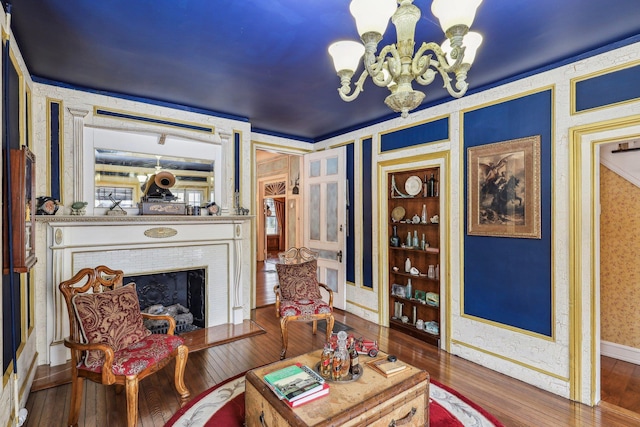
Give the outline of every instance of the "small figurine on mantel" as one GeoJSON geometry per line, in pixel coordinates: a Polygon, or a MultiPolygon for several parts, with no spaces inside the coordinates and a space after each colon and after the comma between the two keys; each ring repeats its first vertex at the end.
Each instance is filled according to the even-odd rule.
{"type": "Polygon", "coordinates": [[[71,215],[78,215],[82,216],[86,214],[86,210],[85,209],[88,203],[86,202],[80,201],[76,201],[78,202],[74,202],[71,206],[71,215]]]}
{"type": "Polygon", "coordinates": [[[114,199],[111,192],[108,197],[112,203],[112,205],[106,213],[108,215],[113,215],[122,216],[127,215],[127,213],[119,204],[123,201],[114,199]]]}

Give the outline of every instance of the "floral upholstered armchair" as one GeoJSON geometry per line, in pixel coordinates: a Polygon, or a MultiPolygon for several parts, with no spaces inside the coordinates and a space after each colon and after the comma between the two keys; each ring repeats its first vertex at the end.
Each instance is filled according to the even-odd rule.
{"type": "Polygon", "coordinates": [[[327,341],[329,341],[333,328],[334,321],[333,310],[333,291],[326,285],[317,281],[317,253],[305,248],[292,248],[286,252],[279,254],[280,261],[276,266],[279,284],[274,287],[276,298],[276,316],[280,318],[281,333],[282,339],[281,359],[285,359],[288,343],[288,337],[287,324],[292,321],[313,321],[313,334],[317,333],[317,320],[326,320],[327,324],[326,331],[327,341]],[[320,291],[322,287],[328,294],[328,302],[324,301],[320,291]]]}
{"type": "Polygon", "coordinates": [[[64,342],[71,352],[72,389],[68,425],[77,427],[83,392],[83,382],[85,378],[106,385],[116,384],[125,386],[127,406],[127,423],[129,427],[135,426],[137,422],[138,396],[138,385],[139,381],[161,369],[172,360],[176,359],[174,380],[176,388],[184,403],[190,394],[184,383],[183,377],[188,355],[188,349],[182,338],[173,335],[176,321],[170,316],[143,314],[140,310],[135,284],[122,285],[123,271],[100,267],[82,269],[70,279],[59,284],[59,288],[64,297],[69,317],[70,335],[64,342]],[[168,334],[153,334],[143,326],[143,317],[169,321],[168,334]]]}

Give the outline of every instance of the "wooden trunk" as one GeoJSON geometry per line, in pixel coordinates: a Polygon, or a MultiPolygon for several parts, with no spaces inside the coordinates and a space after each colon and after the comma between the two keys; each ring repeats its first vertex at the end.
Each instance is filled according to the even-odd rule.
{"type": "MultiPolygon", "coordinates": [[[[410,366],[402,372],[387,378],[373,370],[364,363],[370,358],[361,356],[361,364],[364,370],[362,376],[357,381],[341,383],[330,382],[329,395],[322,397],[293,409],[277,398],[273,391],[268,388],[262,379],[265,374],[289,365],[299,362],[313,368],[320,360],[320,350],[249,371],[246,376],[245,406],[246,426],[250,427],[266,425],[271,427],[284,426],[348,426],[387,426],[395,420],[395,425],[420,426],[429,424],[428,401],[429,377],[426,371],[410,366]]],[[[381,351],[378,357],[387,357],[381,351]]]]}

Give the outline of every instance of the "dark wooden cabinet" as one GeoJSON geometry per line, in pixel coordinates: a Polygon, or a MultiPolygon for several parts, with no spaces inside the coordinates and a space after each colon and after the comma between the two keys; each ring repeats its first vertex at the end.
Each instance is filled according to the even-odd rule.
{"type": "Polygon", "coordinates": [[[11,197],[11,225],[13,245],[13,271],[17,273],[24,273],[29,271],[37,261],[35,251],[35,218],[36,208],[35,185],[35,157],[27,147],[20,149],[11,149],[10,153],[11,181],[11,189],[5,190],[3,230],[4,237],[3,254],[3,275],[10,272],[9,245],[7,244],[9,236],[8,204],[5,196],[11,197]]]}
{"type": "Polygon", "coordinates": [[[420,169],[389,173],[388,178],[388,234],[390,238],[388,244],[389,303],[390,327],[399,330],[437,346],[440,344],[440,225],[439,220],[440,202],[438,185],[440,171],[438,167],[420,169]],[[407,287],[411,284],[409,293],[407,287]]]}

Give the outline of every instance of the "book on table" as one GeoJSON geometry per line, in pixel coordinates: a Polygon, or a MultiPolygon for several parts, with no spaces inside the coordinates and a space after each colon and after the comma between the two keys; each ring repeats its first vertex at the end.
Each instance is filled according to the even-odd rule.
{"type": "Polygon", "coordinates": [[[322,390],[325,385],[324,379],[308,367],[295,364],[297,365],[291,365],[265,375],[263,379],[279,398],[292,402],[299,400],[322,390]]]}
{"type": "Polygon", "coordinates": [[[283,401],[293,408],[297,407],[301,405],[312,401],[316,399],[329,394],[329,383],[324,383],[322,388],[318,391],[314,393],[292,401],[286,400],[288,399],[283,399],[283,401]]]}
{"type": "Polygon", "coordinates": [[[408,367],[403,362],[397,361],[393,362],[389,361],[385,358],[381,359],[377,359],[366,363],[376,371],[386,377],[392,376],[401,372],[408,367]]]}

